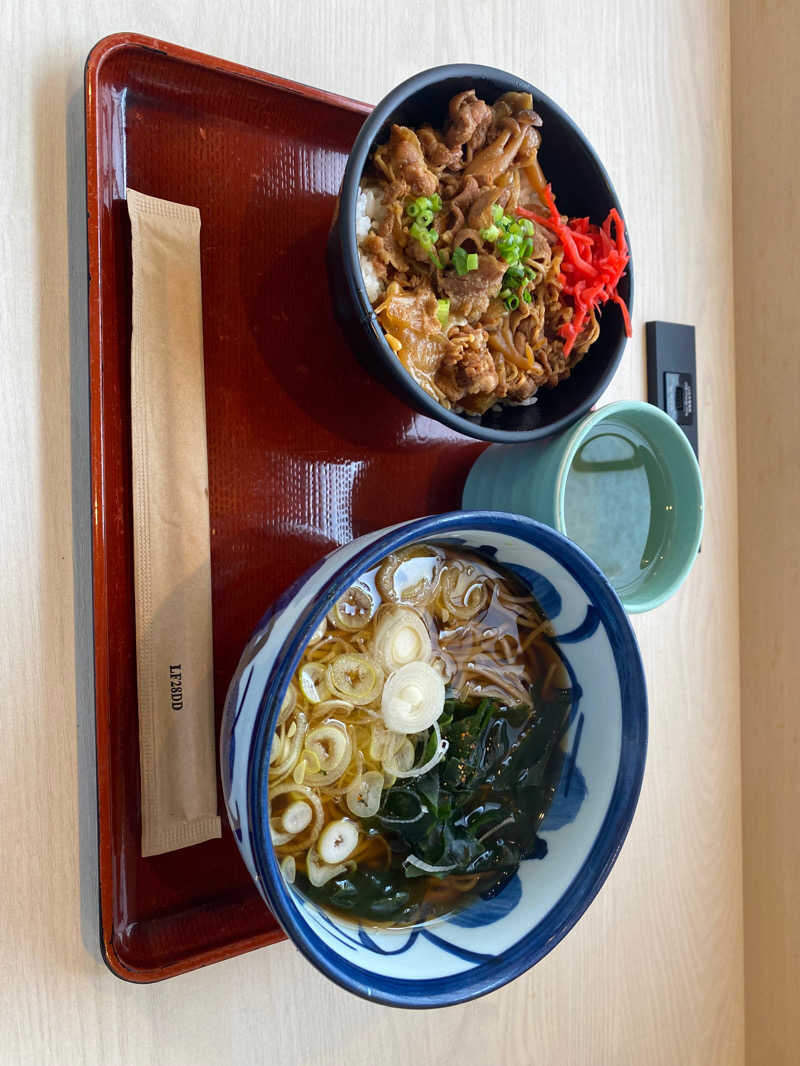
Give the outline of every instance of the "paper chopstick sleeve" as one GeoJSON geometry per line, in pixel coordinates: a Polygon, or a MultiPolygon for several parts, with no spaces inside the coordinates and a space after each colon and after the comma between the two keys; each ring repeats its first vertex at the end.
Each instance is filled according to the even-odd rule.
{"type": "Polygon", "coordinates": [[[127,197],[131,225],[133,273],[131,382],[135,605],[143,857],[192,845],[222,835],[217,802],[214,722],[210,546],[200,258],[200,214],[197,208],[157,199],[129,189],[127,197]]]}

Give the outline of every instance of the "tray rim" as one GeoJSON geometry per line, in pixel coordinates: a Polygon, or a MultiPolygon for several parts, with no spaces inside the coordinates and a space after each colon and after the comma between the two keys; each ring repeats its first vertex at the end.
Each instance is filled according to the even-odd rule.
{"type": "Polygon", "coordinates": [[[103,960],[113,975],[132,983],[152,983],[286,939],[280,925],[271,933],[204,950],[152,969],[132,969],[120,957],[114,943],[113,915],[115,896],[112,855],[111,767],[108,756],[111,740],[109,675],[111,648],[108,620],[108,585],[105,510],[106,503],[103,390],[102,300],[99,284],[102,263],[101,254],[100,199],[102,185],[98,147],[98,107],[101,70],[108,57],[126,49],[153,51],[169,58],[245,80],[342,109],[367,115],[373,108],[368,104],[139,33],[119,32],[100,39],[89,52],[84,71],[88,319],[92,565],[92,595],[97,813],[99,918],[99,939],[103,960]]]}

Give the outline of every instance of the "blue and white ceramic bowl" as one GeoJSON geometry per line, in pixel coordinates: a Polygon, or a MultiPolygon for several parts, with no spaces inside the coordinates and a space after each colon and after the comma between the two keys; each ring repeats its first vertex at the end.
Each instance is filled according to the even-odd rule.
{"type": "Polygon", "coordinates": [[[641,657],[628,618],[603,574],[580,549],[557,532],[530,519],[495,512],[467,511],[423,518],[370,534],[338,549],[301,577],[265,615],[243,654],[227,696],[221,736],[221,771],[229,818],[245,862],[263,898],[294,942],[313,964],[340,985],[371,1000],[395,1006],[434,1007],[460,1002],[494,990],[534,965],[570,930],[600,889],[619,852],[633,816],[643,775],[647,737],[647,700],[641,657]],[[553,622],[556,644],[571,680],[573,694],[560,787],[540,831],[540,847],[494,899],[479,900],[448,919],[415,929],[376,932],[323,912],[283,880],[270,840],[267,801],[269,754],[275,722],[283,697],[307,642],[324,615],[359,575],[400,546],[433,540],[479,551],[514,571],[528,585],[553,622]]]}

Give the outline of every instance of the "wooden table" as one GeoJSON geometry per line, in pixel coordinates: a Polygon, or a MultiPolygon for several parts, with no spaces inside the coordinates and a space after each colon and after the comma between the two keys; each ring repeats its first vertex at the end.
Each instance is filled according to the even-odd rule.
{"type": "Polygon", "coordinates": [[[46,3],[6,6],[3,31],[0,185],[4,191],[0,255],[0,374],[0,676],[2,680],[2,862],[0,1063],[166,1065],[227,1063],[316,1066],[458,1063],[462,1066],[740,1064],[744,1053],[736,475],[734,425],[729,30],[727,2],[599,0],[386,3],[242,0],[238,3],[46,3]],[[580,122],[607,165],[625,208],[638,269],[634,337],[607,399],[644,398],[644,321],[658,317],[697,325],[701,454],[707,493],[707,523],[702,553],[682,593],[656,612],[635,619],[651,693],[651,742],[642,799],[627,842],[605,888],[575,930],[539,966],[508,988],[470,1005],[413,1016],[360,1002],[317,975],[288,942],[153,987],[129,987],[108,974],[97,954],[90,603],[86,298],[81,88],[84,57],[97,38],[121,28],[140,31],[362,99],[374,100],[415,69],[461,59],[487,62],[522,73],[554,97],[580,122]]]}

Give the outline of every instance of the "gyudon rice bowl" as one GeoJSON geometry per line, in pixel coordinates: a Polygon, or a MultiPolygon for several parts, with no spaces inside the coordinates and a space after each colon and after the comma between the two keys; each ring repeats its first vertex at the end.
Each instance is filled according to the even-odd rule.
{"type": "Polygon", "coordinates": [[[560,212],[537,156],[546,131],[529,92],[507,91],[489,103],[467,88],[451,97],[442,126],[391,124],[388,138],[371,152],[360,183],[356,212],[358,252],[366,290],[389,346],[418,385],[444,408],[476,417],[503,406],[524,406],[536,402],[538,390],[563,383],[599,338],[602,307],[611,300],[622,309],[627,336],[631,334],[626,304],[617,290],[629,261],[623,221],[614,207],[600,225],[586,217],[570,218],[560,212]]]}

